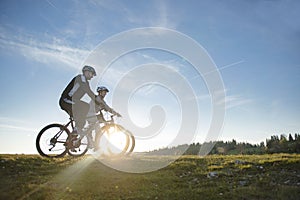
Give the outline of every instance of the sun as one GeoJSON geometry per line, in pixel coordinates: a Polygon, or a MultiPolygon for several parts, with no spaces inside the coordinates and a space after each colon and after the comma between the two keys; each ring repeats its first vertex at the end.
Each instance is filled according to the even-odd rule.
{"type": "Polygon", "coordinates": [[[122,132],[122,131],[115,127],[111,127],[106,131],[104,132],[99,143],[101,149],[104,154],[110,154],[117,155],[123,153],[127,150],[128,146],[128,136],[122,132]]]}

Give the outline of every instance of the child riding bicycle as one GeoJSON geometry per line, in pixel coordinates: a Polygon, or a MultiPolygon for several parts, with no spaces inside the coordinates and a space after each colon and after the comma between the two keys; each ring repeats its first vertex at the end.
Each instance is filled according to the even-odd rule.
{"type": "MultiPolygon", "coordinates": [[[[91,101],[90,103],[90,107],[89,111],[87,115],[87,120],[90,126],[94,127],[96,134],[95,138],[96,144],[101,135],[100,134],[100,123],[103,123],[107,121],[104,119],[102,111],[105,111],[117,116],[117,117],[121,117],[121,115],[110,107],[111,106],[108,106],[104,99],[106,95],[109,91],[106,87],[100,85],[97,89],[98,94],[95,99],[95,101],[91,101]]],[[[91,132],[87,134],[88,142],[90,144],[90,148],[94,147],[94,151],[98,151],[96,150],[100,147],[93,145],[92,130],[89,131],[91,132]]]]}

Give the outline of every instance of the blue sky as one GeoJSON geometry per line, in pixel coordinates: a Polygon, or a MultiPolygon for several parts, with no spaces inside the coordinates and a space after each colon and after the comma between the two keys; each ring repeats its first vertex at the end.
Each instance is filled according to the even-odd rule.
{"type": "MultiPolygon", "coordinates": [[[[226,93],[226,115],[220,140],[236,140],[242,142],[258,143],[275,134],[300,133],[300,95],[299,91],[300,83],[300,16],[299,11],[300,5],[299,1],[147,1],[99,1],[95,0],[81,1],[77,0],[63,1],[54,0],[34,1],[1,0],[0,5],[0,48],[1,70],[0,78],[2,89],[0,108],[0,153],[36,153],[34,141],[38,131],[44,126],[52,122],[67,122],[67,115],[58,107],[58,100],[62,91],[72,77],[79,73],[83,63],[88,56],[101,42],[115,34],[135,28],[150,27],[163,27],[178,31],[192,38],[204,47],[215,63],[222,77],[226,93]]],[[[116,70],[123,66],[127,69],[136,65],[156,61],[172,65],[189,79],[199,98],[200,119],[202,126],[198,132],[206,132],[209,122],[211,105],[202,78],[192,79],[194,71],[189,68],[189,64],[168,53],[143,50],[124,57],[114,64],[116,70]]],[[[171,108],[177,104],[173,99],[163,101],[159,95],[169,93],[160,87],[149,97],[148,87],[138,93],[141,97],[132,98],[131,116],[141,124],[149,124],[148,115],[149,106],[156,104],[165,105],[167,113],[171,116],[180,111],[171,108]]],[[[171,117],[166,126],[170,132],[177,128],[176,124],[180,117],[171,117]]],[[[110,74],[101,82],[112,88],[116,74],[110,74]]],[[[138,145],[139,150],[147,150],[155,148],[149,145],[138,145]]],[[[154,147],[165,146],[169,143],[166,139],[154,147]]],[[[107,100],[110,104],[113,98],[108,94],[107,100]]],[[[202,141],[201,133],[195,141],[202,141]]],[[[97,84],[96,79],[92,85],[94,90],[97,84]]]]}

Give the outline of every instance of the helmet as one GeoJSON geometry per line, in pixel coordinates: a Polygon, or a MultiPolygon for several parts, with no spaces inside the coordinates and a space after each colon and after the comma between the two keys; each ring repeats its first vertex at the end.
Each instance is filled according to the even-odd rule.
{"type": "Polygon", "coordinates": [[[109,92],[109,91],[106,87],[102,86],[98,86],[100,87],[97,87],[97,92],[104,91],[109,92]]]}
{"type": "Polygon", "coordinates": [[[82,72],[84,73],[84,71],[88,71],[92,72],[94,76],[96,76],[96,72],[94,68],[90,66],[86,65],[82,68],[82,72]]]}

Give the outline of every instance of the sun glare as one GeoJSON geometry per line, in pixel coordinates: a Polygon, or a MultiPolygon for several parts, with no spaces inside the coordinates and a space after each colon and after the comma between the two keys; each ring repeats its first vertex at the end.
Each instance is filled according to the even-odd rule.
{"type": "Polygon", "coordinates": [[[107,154],[119,154],[127,150],[126,145],[127,147],[128,136],[116,128],[114,127],[110,127],[107,132],[105,132],[101,138],[99,145],[102,151],[102,153],[107,154]]]}

